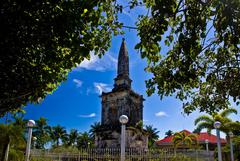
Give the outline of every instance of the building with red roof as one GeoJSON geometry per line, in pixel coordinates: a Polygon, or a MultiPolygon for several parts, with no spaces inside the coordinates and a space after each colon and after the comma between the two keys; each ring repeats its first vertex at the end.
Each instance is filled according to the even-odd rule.
{"type": "MultiPolygon", "coordinates": [[[[197,141],[199,145],[204,145],[204,148],[207,143],[209,145],[209,149],[214,149],[217,145],[217,136],[216,136],[212,134],[210,134],[206,132],[201,132],[203,133],[196,133],[197,141]]],[[[169,136],[155,142],[156,145],[161,148],[168,148],[173,147],[173,141],[174,135],[170,136],[169,136]]],[[[185,132],[186,135],[192,134],[191,132],[187,130],[184,130],[180,132],[185,132]]],[[[226,144],[226,140],[222,138],[221,139],[221,144],[226,144]]]]}

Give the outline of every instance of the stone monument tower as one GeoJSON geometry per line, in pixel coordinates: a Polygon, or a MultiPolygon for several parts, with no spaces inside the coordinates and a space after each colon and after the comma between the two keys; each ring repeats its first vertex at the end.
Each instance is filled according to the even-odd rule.
{"type": "Polygon", "coordinates": [[[138,123],[142,121],[143,117],[143,103],[144,99],[143,96],[138,94],[132,90],[131,85],[132,81],[129,76],[129,58],[125,40],[123,39],[119,53],[118,60],[117,76],[114,80],[114,87],[111,92],[105,93],[103,92],[101,97],[102,99],[102,106],[101,125],[103,128],[102,136],[98,136],[96,139],[96,143],[98,147],[120,147],[120,128],[119,117],[124,114],[128,116],[129,120],[127,124],[127,130],[126,135],[127,147],[132,148],[147,148],[147,136],[144,136],[141,132],[137,134],[136,130],[132,130],[138,123]]]}

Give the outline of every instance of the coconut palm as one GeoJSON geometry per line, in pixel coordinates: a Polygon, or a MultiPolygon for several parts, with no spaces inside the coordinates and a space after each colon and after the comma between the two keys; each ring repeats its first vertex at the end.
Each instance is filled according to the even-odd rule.
{"type": "Polygon", "coordinates": [[[173,138],[173,142],[176,147],[182,144],[183,145],[191,146],[193,143],[196,143],[197,138],[195,134],[189,133],[191,134],[188,134],[184,131],[180,132],[177,132],[175,133],[173,138]]]}
{"type": "Polygon", "coordinates": [[[61,142],[65,142],[65,141],[67,138],[67,133],[64,127],[63,127],[59,125],[55,126],[50,129],[50,137],[55,145],[57,146],[55,147],[59,147],[60,143],[61,142]]]}
{"type": "Polygon", "coordinates": [[[173,131],[169,130],[166,132],[165,133],[166,137],[172,136],[174,134],[173,131]]]}
{"type": "Polygon", "coordinates": [[[10,113],[12,117],[12,119],[10,120],[6,119],[6,123],[11,123],[9,124],[1,124],[0,127],[0,150],[1,158],[0,156],[1,161],[5,159],[6,160],[8,160],[9,151],[11,150],[17,152],[13,154],[19,153],[17,154],[21,154],[16,156],[20,157],[21,156],[19,155],[23,155],[21,151],[24,147],[25,146],[24,133],[25,128],[26,124],[27,121],[23,119],[24,115],[24,110],[18,110],[18,111],[10,113]]]}
{"type": "Polygon", "coordinates": [[[157,128],[153,128],[153,126],[151,125],[146,125],[145,128],[146,133],[148,136],[148,145],[149,147],[153,147],[153,146],[155,142],[159,137],[158,135],[159,131],[158,132],[157,128]]]}
{"type": "Polygon", "coordinates": [[[33,130],[33,137],[34,135],[37,139],[35,145],[36,148],[40,149],[44,149],[44,145],[49,141],[50,141],[50,138],[49,133],[50,127],[48,126],[47,119],[42,117],[40,117],[39,120],[36,120],[36,126],[33,130]]]}
{"type": "Polygon", "coordinates": [[[214,129],[214,122],[217,121],[221,122],[221,125],[220,130],[225,133],[228,134],[228,132],[232,130],[237,129],[240,127],[239,123],[235,122],[234,122],[229,118],[228,117],[231,113],[237,114],[237,110],[233,108],[228,108],[230,109],[226,109],[219,113],[216,113],[212,115],[202,115],[195,119],[195,125],[197,125],[195,131],[201,131],[203,129],[207,129],[208,132],[211,133],[211,130],[214,129]]]}
{"type": "Polygon", "coordinates": [[[197,144],[197,137],[196,135],[191,133],[189,135],[186,131],[182,131],[180,132],[176,132],[174,135],[173,140],[174,148],[174,152],[176,155],[176,148],[181,145],[185,146],[190,147],[194,144],[197,144]]]}
{"type": "Polygon", "coordinates": [[[83,132],[85,133],[80,134],[77,140],[77,148],[79,149],[84,148],[88,148],[92,146],[93,144],[93,139],[88,132],[83,132]]]}
{"type": "Polygon", "coordinates": [[[79,134],[77,130],[75,129],[71,129],[69,134],[68,135],[67,140],[65,142],[66,145],[69,146],[75,146],[76,145],[79,134]]]}
{"type": "Polygon", "coordinates": [[[17,126],[22,128],[25,129],[27,122],[28,121],[24,119],[24,116],[25,112],[23,111],[20,111],[12,113],[12,119],[11,124],[12,122],[13,126],[17,126]]]}
{"type": "Polygon", "coordinates": [[[0,124],[0,143],[0,150],[1,150],[0,154],[1,158],[0,156],[1,161],[8,160],[9,149],[10,151],[10,149],[14,150],[13,149],[21,154],[21,156],[17,156],[20,158],[24,154],[20,151],[24,149],[25,145],[24,135],[23,128],[20,126],[15,126],[12,124],[7,125],[3,124],[0,124]]]}
{"type": "Polygon", "coordinates": [[[100,136],[103,130],[103,128],[100,122],[96,122],[92,125],[91,125],[90,129],[91,128],[89,132],[90,132],[91,137],[95,137],[100,136]]]}
{"type": "Polygon", "coordinates": [[[238,121],[235,121],[231,122],[225,125],[235,134],[233,135],[237,135],[240,136],[240,122],[238,121]]]}

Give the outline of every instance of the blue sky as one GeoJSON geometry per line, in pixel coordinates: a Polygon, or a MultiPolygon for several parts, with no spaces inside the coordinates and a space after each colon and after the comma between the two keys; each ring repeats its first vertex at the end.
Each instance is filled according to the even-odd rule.
{"type": "MultiPolygon", "coordinates": [[[[73,69],[73,71],[69,73],[68,78],[65,82],[63,82],[53,94],[49,95],[38,105],[29,104],[24,108],[27,112],[25,117],[28,119],[39,119],[39,117],[44,117],[48,119],[50,125],[61,125],[69,129],[74,128],[80,131],[87,131],[90,129],[90,125],[101,120],[101,100],[100,96],[102,91],[106,92],[111,90],[114,82],[113,80],[116,76],[116,67],[118,54],[122,39],[124,37],[126,41],[130,59],[130,78],[133,80],[132,85],[133,90],[145,97],[143,119],[144,117],[144,124],[148,125],[152,125],[157,128],[160,132],[159,134],[160,138],[164,137],[166,131],[170,130],[175,131],[179,131],[185,129],[192,131],[194,128],[194,119],[200,114],[196,111],[188,116],[182,114],[182,103],[173,97],[166,97],[162,100],[155,94],[150,97],[147,97],[145,83],[144,81],[151,77],[151,74],[145,72],[144,69],[146,66],[146,60],[140,58],[140,53],[134,49],[135,44],[140,41],[135,30],[124,29],[126,35],[122,36],[117,36],[113,38],[111,47],[101,60],[92,53],[89,61],[86,60],[80,64],[78,68],[73,69]]],[[[134,12],[128,13],[128,11],[124,10],[124,14],[119,17],[126,25],[133,26],[138,13],[146,12],[142,8],[138,8],[134,12]]],[[[162,46],[162,50],[166,50],[166,47],[162,46]]]]}
{"type": "MultiPolygon", "coordinates": [[[[37,105],[29,105],[25,107],[26,112],[26,118],[33,119],[37,119],[42,116],[43,117],[48,118],[50,124],[55,125],[59,124],[66,127],[68,129],[75,128],[81,131],[89,130],[91,124],[100,120],[101,110],[101,98],[99,97],[102,91],[109,91],[112,89],[114,81],[113,80],[116,76],[116,72],[117,58],[122,39],[123,36],[116,36],[112,42],[112,46],[109,51],[102,59],[98,59],[98,57],[93,55],[90,61],[84,61],[80,66],[69,73],[67,81],[63,82],[53,94],[47,96],[41,104],[37,105]]],[[[133,81],[132,86],[133,90],[140,94],[142,94],[146,100],[144,102],[144,124],[152,125],[160,130],[160,136],[163,137],[165,132],[169,129],[175,131],[185,129],[194,130],[193,120],[198,115],[194,113],[189,116],[184,116],[181,109],[182,103],[177,100],[173,97],[167,97],[162,100],[155,94],[148,98],[146,94],[145,80],[150,78],[150,74],[145,72],[144,69],[146,66],[146,60],[141,59],[139,53],[134,49],[137,39],[132,32],[126,32],[126,41],[130,59],[130,76],[133,81]]]]}

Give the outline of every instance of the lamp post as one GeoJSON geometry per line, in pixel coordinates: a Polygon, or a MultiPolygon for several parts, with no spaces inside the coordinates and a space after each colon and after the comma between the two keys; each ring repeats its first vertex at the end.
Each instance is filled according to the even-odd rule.
{"type": "Polygon", "coordinates": [[[230,139],[230,149],[231,157],[231,161],[234,161],[233,148],[232,140],[233,134],[232,132],[227,133],[229,134],[229,139],[230,137],[229,141],[230,139]]]}
{"type": "Polygon", "coordinates": [[[29,161],[30,152],[31,146],[32,131],[32,129],[35,125],[35,121],[33,120],[29,120],[27,124],[28,130],[28,134],[27,143],[26,152],[25,161],[29,161]]]}
{"type": "Polygon", "coordinates": [[[209,161],[209,145],[208,147],[209,143],[209,140],[207,138],[205,141],[207,154],[208,158],[208,161],[209,161]]]}
{"type": "Polygon", "coordinates": [[[207,154],[209,151],[209,147],[208,146],[209,140],[207,139],[205,141],[207,154]]]}
{"type": "Polygon", "coordinates": [[[36,145],[37,137],[34,136],[32,139],[33,141],[33,149],[35,149],[36,145]]]}
{"type": "Polygon", "coordinates": [[[221,147],[220,138],[220,133],[219,129],[221,125],[222,124],[218,121],[217,121],[215,122],[214,123],[214,128],[216,129],[217,139],[218,153],[218,161],[222,161],[221,147]]]}
{"type": "Polygon", "coordinates": [[[121,115],[119,119],[119,120],[121,124],[121,161],[125,161],[125,135],[126,125],[128,121],[128,117],[125,115],[121,115]]]}

